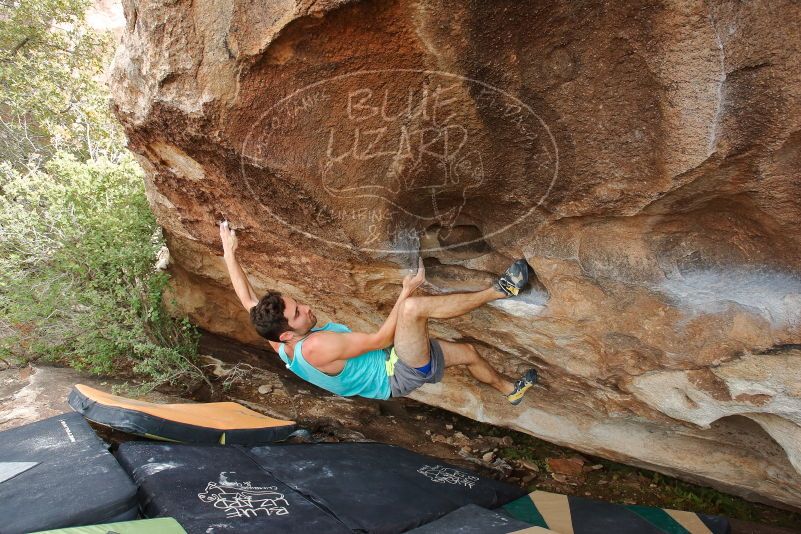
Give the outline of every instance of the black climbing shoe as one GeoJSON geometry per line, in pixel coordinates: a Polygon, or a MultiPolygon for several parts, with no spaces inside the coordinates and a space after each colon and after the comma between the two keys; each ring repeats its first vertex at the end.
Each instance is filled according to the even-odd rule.
{"type": "Polygon", "coordinates": [[[512,405],[517,405],[521,403],[526,392],[526,391],[538,381],[538,373],[536,369],[532,368],[525,372],[521,378],[515,382],[515,387],[514,391],[506,396],[509,401],[512,405]]]}
{"type": "Polygon", "coordinates": [[[508,296],[516,296],[528,282],[529,274],[528,265],[525,259],[519,259],[513,263],[499,279],[495,282],[494,287],[508,296]]]}

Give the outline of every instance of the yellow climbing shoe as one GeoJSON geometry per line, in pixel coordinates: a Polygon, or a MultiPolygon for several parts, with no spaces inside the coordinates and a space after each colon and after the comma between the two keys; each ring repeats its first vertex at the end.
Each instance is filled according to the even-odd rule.
{"type": "Polygon", "coordinates": [[[520,404],[527,390],[532,386],[538,382],[538,373],[536,369],[532,368],[525,372],[521,378],[515,382],[515,387],[514,391],[506,396],[510,403],[514,405],[520,404]]]}
{"type": "Polygon", "coordinates": [[[529,279],[529,268],[525,259],[519,259],[512,264],[506,271],[506,272],[497,279],[494,285],[495,289],[503,293],[507,296],[517,296],[526,285],[529,279]]]}

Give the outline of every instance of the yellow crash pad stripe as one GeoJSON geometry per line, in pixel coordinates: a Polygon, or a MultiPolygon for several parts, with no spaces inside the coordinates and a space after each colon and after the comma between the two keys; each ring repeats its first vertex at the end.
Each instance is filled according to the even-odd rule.
{"type": "Polygon", "coordinates": [[[146,433],[142,435],[147,438],[157,440],[170,442],[175,443],[180,443],[182,442],[176,440],[163,437],[151,434],[146,433]]]}
{"type": "Polygon", "coordinates": [[[537,509],[547,524],[548,528],[560,534],[574,534],[568,496],[564,495],[540,491],[534,491],[530,496],[537,509]]]}
{"type": "Polygon", "coordinates": [[[221,430],[252,429],[294,425],[295,421],[279,420],[266,416],[233,402],[170,404],[158,404],[130,399],[110,394],[78,383],[75,387],[80,393],[102,405],[137,411],[168,420],[203,427],[221,430]]]}
{"type": "Polygon", "coordinates": [[[712,534],[708,527],[704,524],[698,516],[694,513],[683,511],[665,509],[666,513],[688,531],[692,534],[712,534]]]}

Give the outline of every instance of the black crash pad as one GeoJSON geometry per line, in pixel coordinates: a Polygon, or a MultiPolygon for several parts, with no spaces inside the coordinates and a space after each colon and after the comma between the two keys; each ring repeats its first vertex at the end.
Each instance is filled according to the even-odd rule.
{"type": "Polygon", "coordinates": [[[408,532],[416,534],[508,534],[531,528],[530,524],[514,519],[505,514],[490,510],[474,505],[467,505],[439,519],[408,532]]]}
{"type": "Polygon", "coordinates": [[[103,443],[80,414],[68,413],[23,426],[0,432],[0,464],[36,463],[37,464],[0,483],[0,533],[9,534],[133,519],[137,517],[136,488],[103,443]]]}
{"type": "Polygon", "coordinates": [[[138,442],[129,442],[120,445],[115,454],[120,462],[139,486],[139,497],[143,513],[148,518],[168,516],[175,518],[189,534],[250,533],[278,532],[285,533],[344,533],[351,532],[333,517],[281,482],[266,473],[237,446],[191,445],[138,442]]]}
{"type": "Polygon", "coordinates": [[[375,533],[397,533],[425,524],[469,504],[492,508],[502,505],[525,494],[520,488],[484,477],[434,458],[421,455],[396,446],[374,443],[337,443],[263,446],[248,449],[250,454],[266,471],[328,510],[351,529],[375,533]]]}

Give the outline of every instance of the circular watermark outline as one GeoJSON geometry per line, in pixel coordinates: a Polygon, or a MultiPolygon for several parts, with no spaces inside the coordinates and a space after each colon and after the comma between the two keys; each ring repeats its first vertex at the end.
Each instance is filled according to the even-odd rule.
{"type": "Polygon", "coordinates": [[[259,116],[247,134],[240,150],[240,169],[246,186],[253,197],[257,197],[246,171],[247,146],[253,136],[256,126],[263,124],[265,119],[276,109],[298,96],[299,94],[333,81],[363,75],[402,73],[411,73],[441,76],[476,84],[500,94],[518,104],[535,118],[550,138],[554,155],[554,168],[553,175],[547,189],[540,199],[523,214],[512,222],[488,234],[468,241],[422,249],[417,248],[406,250],[394,248],[386,249],[363,247],[331,240],[304,230],[284,220],[260,200],[259,205],[275,220],[294,231],[310,239],[315,240],[337,247],[357,252],[367,252],[390,255],[399,255],[411,253],[430,253],[464,247],[471,244],[482,243],[488,239],[500,234],[519,224],[528,217],[543,203],[550,193],[558,177],[559,167],[559,152],[556,140],[546,122],[525,102],[503,90],[482,81],[449,72],[424,69],[373,69],[355,71],[327,78],[302,87],[272,105],[259,116]]]}

